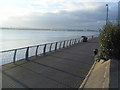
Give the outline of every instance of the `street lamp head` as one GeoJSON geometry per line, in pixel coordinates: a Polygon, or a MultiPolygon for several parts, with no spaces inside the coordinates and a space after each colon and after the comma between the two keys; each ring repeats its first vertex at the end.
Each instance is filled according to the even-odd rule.
{"type": "Polygon", "coordinates": [[[108,4],[105,5],[108,6],[108,4]]]}

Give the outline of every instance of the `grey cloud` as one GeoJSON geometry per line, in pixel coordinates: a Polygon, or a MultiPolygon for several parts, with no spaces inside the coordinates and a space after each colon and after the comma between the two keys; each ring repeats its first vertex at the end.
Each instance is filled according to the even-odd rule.
{"type": "MultiPolygon", "coordinates": [[[[99,9],[93,10],[79,10],[70,12],[66,11],[62,11],[59,13],[45,13],[47,14],[35,13],[35,12],[30,14],[29,16],[25,16],[17,18],[14,17],[10,19],[9,24],[16,24],[14,25],[24,27],[41,28],[70,28],[75,29],[73,28],[78,29],[96,29],[101,28],[101,26],[105,24],[106,12],[106,7],[101,6],[101,7],[97,8],[99,9]]],[[[116,13],[117,15],[117,6],[110,8],[109,19],[111,20],[115,20],[116,16],[117,17],[116,13]]]]}

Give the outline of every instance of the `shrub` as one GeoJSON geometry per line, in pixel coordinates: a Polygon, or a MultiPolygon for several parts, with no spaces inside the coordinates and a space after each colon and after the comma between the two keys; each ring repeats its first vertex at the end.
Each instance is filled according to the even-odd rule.
{"type": "Polygon", "coordinates": [[[103,57],[107,59],[113,58],[116,59],[120,60],[120,26],[118,26],[114,24],[113,25],[110,21],[108,24],[104,26],[102,32],[100,33],[99,40],[99,54],[100,58],[104,58],[103,57]]]}

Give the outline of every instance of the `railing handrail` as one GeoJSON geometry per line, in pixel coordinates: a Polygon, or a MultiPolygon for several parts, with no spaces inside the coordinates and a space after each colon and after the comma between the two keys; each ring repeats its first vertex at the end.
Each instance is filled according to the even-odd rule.
{"type": "MultiPolygon", "coordinates": [[[[42,46],[46,44],[48,44],[46,45],[53,43],[51,44],[55,44],[57,41],[56,42],[47,43],[43,44],[33,45],[24,47],[18,48],[7,50],[0,51],[0,53],[6,52],[13,51],[17,49],[17,50],[24,49],[28,48],[29,47],[29,48],[38,46],[42,46]]],[[[68,39],[70,40],[79,39],[81,38],[75,38],[73,39],[68,39]]],[[[59,42],[67,41],[69,40],[60,40],[62,41],[58,41],[59,42]]],[[[88,35],[87,37],[89,37],[88,35]]]]}
{"type": "MultiPolygon", "coordinates": [[[[13,53],[12,59],[13,57],[12,62],[15,63],[17,59],[18,60],[21,60],[17,58],[16,59],[16,55],[19,51],[20,50],[25,49],[24,54],[26,56],[21,58],[24,59],[25,57],[25,60],[28,60],[30,56],[31,58],[32,54],[31,56],[30,53],[31,55],[30,50],[33,48],[31,47],[35,47],[34,51],[35,49],[35,52],[31,53],[35,55],[32,56],[36,56],[43,54],[44,55],[46,55],[47,52],[55,51],[59,49],[63,48],[77,44],[81,42],[82,37],[79,38],[77,38],[66,40],[64,40],[56,42],[49,43],[37,45],[24,47],[22,48],[11,49],[11,50],[0,51],[0,53],[10,52],[14,52],[13,53]],[[42,49],[39,49],[43,51],[38,53],[38,49],[42,47],[39,46],[43,46],[42,49]],[[49,45],[51,46],[48,46],[49,45]]],[[[91,40],[92,36],[88,36],[87,36],[89,40],[90,38],[91,40]]],[[[97,35],[94,35],[95,38],[97,35]]]]}

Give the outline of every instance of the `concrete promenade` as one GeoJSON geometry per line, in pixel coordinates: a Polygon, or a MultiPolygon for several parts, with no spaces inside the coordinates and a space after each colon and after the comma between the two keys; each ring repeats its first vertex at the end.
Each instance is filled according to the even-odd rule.
{"type": "Polygon", "coordinates": [[[59,50],[55,52],[52,52],[45,56],[41,56],[35,57],[30,58],[30,61],[26,62],[27,61],[19,61],[15,64],[9,64],[2,66],[2,87],[5,88],[79,88],[79,87],[83,81],[90,69],[94,62],[93,51],[93,49],[97,48],[98,43],[96,38],[94,39],[87,41],[89,42],[85,42],[63,49],[59,50]]]}

